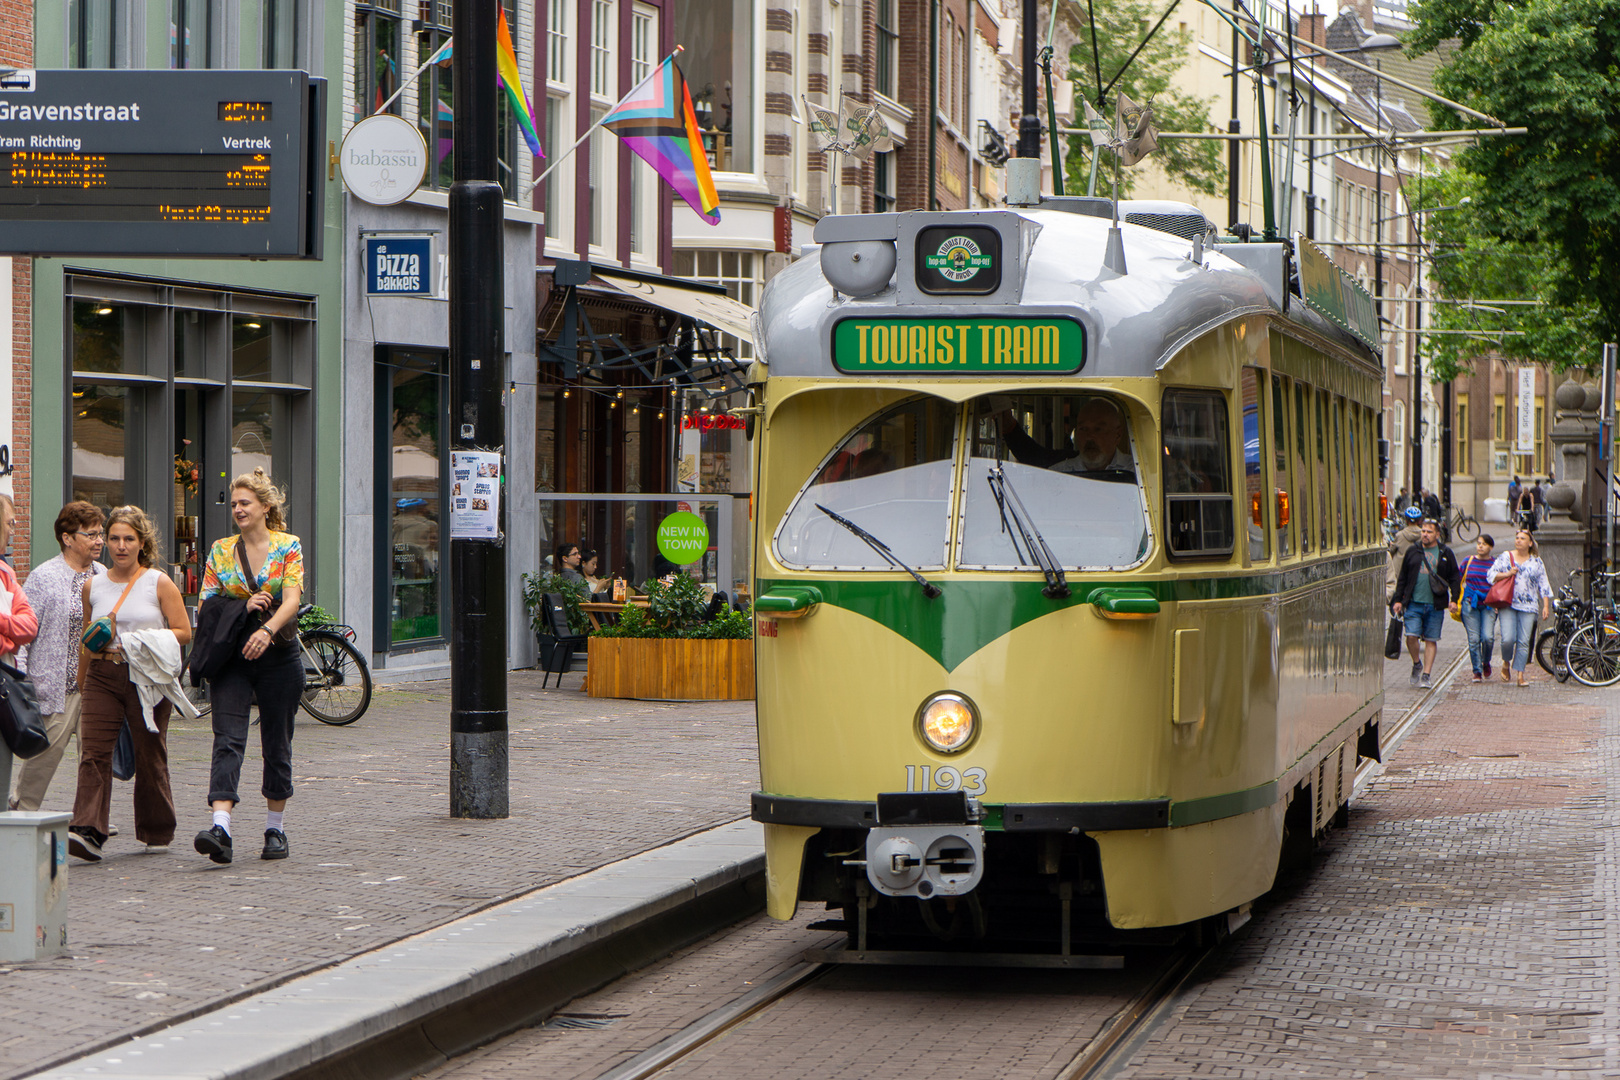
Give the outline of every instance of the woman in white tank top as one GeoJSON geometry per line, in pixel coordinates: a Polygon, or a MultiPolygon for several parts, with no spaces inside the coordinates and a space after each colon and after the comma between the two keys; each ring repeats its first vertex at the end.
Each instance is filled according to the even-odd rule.
{"type": "Polygon", "coordinates": [[[155,568],[159,558],[156,532],[148,516],[136,506],[114,508],[107,521],[107,546],[113,566],[110,572],[85,582],[83,600],[87,624],[111,614],[118,633],[102,653],[81,652],[79,671],[81,706],[78,785],[69,833],[69,852],[88,861],[99,861],[106,843],[112,786],[111,757],[121,728],[128,723],[135,751],[134,816],[136,838],[151,851],[166,851],[175,831],[176,819],[167,763],[166,728],[172,705],[165,699],[151,710],[157,732],[148,731],[137,691],[118,643],[118,634],[127,631],[169,628],[182,646],[191,640],[190,622],[179,589],[168,576],[155,568]]]}

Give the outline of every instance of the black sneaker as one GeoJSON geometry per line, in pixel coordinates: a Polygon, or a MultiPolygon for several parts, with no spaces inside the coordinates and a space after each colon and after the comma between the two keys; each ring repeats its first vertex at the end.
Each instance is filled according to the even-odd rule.
{"type": "Polygon", "coordinates": [[[261,860],[273,860],[286,859],[289,855],[288,841],[283,831],[272,828],[266,830],[264,844],[261,854],[261,860]]]}
{"type": "Polygon", "coordinates": [[[98,838],[88,830],[79,830],[69,829],[68,850],[70,854],[89,862],[96,862],[102,859],[102,848],[104,841],[98,838]]]}
{"type": "Polygon", "coordinates": [[[222,826],[214,825],[209,829],[198,833],[194,841],[195,850],[206,855],[216,864],[228,864],[232,862],[233,856],[232,840],[229,834],[222,826]]]}

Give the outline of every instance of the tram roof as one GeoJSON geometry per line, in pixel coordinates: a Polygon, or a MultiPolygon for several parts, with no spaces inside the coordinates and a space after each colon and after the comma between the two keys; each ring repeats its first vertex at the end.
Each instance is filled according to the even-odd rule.
{"type": "Polygon", "coordinates": [[[1230,245],[1198,249],[1193,242],[1163,231],[1121,222],[1127,273],[1120,274],[1104,265],[1111,220],[1058,210],[1020,208],[1015,210],[966,212],[910,212],[894,215],[852,215],[837,219],[839,239],[857,239],[864,218],[872,219],[875,237],[902,235],[900,264],[886,289],[870,297],[837,294],[822,272],[822,245],[776,275],[765,287],[760,307],[764,354],[773,375],[841,378],[831,359],[832,326],[847,318],[1027,317],[1035,313],[1076,317],[1086,329],[1087,355],[1080,377],[1152,376],[1192,340],[1225,323],[1258,315],[1281,321],[1341,347],[1365,363],[1378,364],[1374,353],[1355,337],[1307,307],[1297,294],[1284,298],[1282,245],[1230,245]],[[903,238],[933,224],[1020,218],[1027,251],[1007,260],[1007,273],[1021,273],[1021,288],[1012,297],[924,296],[912,285],[903,238]]]}

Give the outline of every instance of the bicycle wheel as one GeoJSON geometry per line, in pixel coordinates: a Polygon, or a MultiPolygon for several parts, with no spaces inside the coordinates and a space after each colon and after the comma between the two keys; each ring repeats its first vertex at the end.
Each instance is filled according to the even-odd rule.
{"type": "Polygon", "coordinates": [[[1566,661],[1572,675],[1584,685],[1595,687],[1608,686],[1620,681],[1620,627],[1606,623],[1589,623],[1581,627],[1572,635],[1566,650],[1566,661]]]}
{"type": "Polygon", "coordinates": [[[317,631],[301,635],[305,674],[305,687],[300,703],[302,708],[317,720],[330,725],[343,726],[354,722],[367,710],[372,692],[372,682],[363,654],[346,640],[334,634],[317,631]]]}
{"type": "Polygon", "coordinates": [[[1471,542],[1477,539],[1480,530],[1478,522],[1470,516],[1463,515],[1456,524],[1454,532],[1458,539],[1465,542],[1471,542]]]}
{"type": "Polygon", "coordinates": [[[1550,675],[1557,675],[1556,667],[1562,660],[1563,647],[1557,641],[1557,628],[1548,628],[1538,635],[1535,648],[1535,658],[1539,666],[1550,675]]]}

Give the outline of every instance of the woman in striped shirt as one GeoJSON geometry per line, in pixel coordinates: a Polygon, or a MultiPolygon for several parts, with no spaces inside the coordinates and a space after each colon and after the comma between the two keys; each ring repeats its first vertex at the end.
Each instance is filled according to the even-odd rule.
{"type": "Polygon", "coordinates": [[[1490,678],[1492,671],[1491,659],[1498,618],[1497,610],[1484,604],[1490,585],[1487,575],[1493,564],[1492,554],[1495,540],[1488,534],[1481,534],[1476,542],[1476,553],[1468,558],[1462,567],[1463,591],[1460,600],[1452,605],[1453,612],[1459,614],[1467,635],[1474,683],[1490,678]]]}

